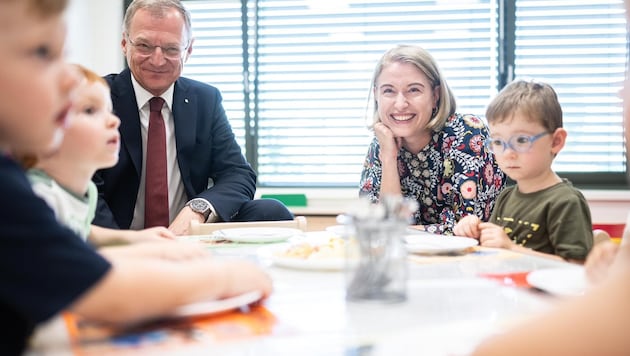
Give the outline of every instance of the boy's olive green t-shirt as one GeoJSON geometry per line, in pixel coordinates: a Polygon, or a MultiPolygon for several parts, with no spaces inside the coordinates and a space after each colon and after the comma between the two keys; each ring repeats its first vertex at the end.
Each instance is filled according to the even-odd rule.
{"type": "Polygon", "coordinates": [[[566,259],[585,260],[593,244],[592,224],[589,206],[582,193],[564,178],[561,183],[537,192],[524,194],[518,191],[518,185],[505,188],[497,199],[490,221],[503,227],[508,236],[517,244],[541,252],[557,255],[566,259]]]}

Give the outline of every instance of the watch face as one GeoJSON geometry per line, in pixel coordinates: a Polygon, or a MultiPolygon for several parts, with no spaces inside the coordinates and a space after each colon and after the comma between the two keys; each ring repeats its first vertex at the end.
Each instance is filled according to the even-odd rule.
{"type": "Polygon", "coordinates": [[[195,199],[190,202],[190,204],[191,208],[195,211],[199,212],[203,212],[202,213],[208,210],[209,208],[208,204],[204,201],[200,199],[195,199]]]}

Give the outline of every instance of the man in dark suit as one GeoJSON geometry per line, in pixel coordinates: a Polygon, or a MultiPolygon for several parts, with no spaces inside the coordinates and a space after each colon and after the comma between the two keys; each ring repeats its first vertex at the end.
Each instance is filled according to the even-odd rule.
{"type": "Polygon", "coordinates": [[[129,68],[118,74],[111,74],[105,77],[110,85],[114,112],[120,117],[121,146],[118,163],[114,167],[98,171],[93,178],[99,190],[99,201],[94,224],[107,227],[140,229],[154,225],[166,225],[177,234],[187,234],[191,219],[201,222],[226,221],[288,220],[294,217],[278,200],[264,199],[252,200],[255,192],[256,175],[243,156],[235,139],[221,103],[221,95],[217,89],[207,84],[180,77],[183,65],[191,54],[193,41],[189,13],[178,0],[134,0],[125,13],[122,46],[129,68]],[[147,173],[153,159],[149,157],[148,147],[156,147],[151,141],[155,112],[163,117],[159,119],[162,132],[162,174],[147,173]],[[146,214],[157,205],[168,204],[167,216],[157,222],[146,214]],[[155,194],[162,194],[163,204],[147,200],[155,194]],[[155,176],[164,175],[164,181],[154,182],[155,176]],[[154,98],[160,98],[157,109],[153,109],[154,98]]]}

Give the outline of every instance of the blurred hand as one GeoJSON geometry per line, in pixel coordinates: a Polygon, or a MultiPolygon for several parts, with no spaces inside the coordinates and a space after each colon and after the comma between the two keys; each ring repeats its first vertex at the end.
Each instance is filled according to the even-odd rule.
{"type": "Polygon", "coordinates": [[[164,227],[154,227],[136,231],[130,230],[130,242],[162,242],[176,239],[175,238],[175,234],[170,230],[164,227]]]}
{"type": "Polygon", "coordinates": [[[479,224],[480,235],[479,239],[482,246],[510,249],[515,245],[505,232],[502,226],[487,222],[483,222],[479,224]]]}
{"type": "Polygon", "coordinates": [[[477,215],[467,215],[460,220],[455,226],[453,230],[454,234],[458,236],[465,236],[480,239],[480,233],[479,224],[482,222],[477,215]]]}
{"type": "Polygon", "coordinates": [[[225,268],[228,282],[228,286],[226,289],[226,293],[221,297],[227,297],[236,296],[251,291],[257,290],[263,293],[263,299],[267,298],[272,293],[272,281],[269,275],[259,266],[249,261],[245,260],[230,259],[223,263],[225,268]]]}
{"type": "Polygon", "coordinates": [[[162,243],[139,243],[130,245],[106,247],[99,250],[102,254],[111,259],[124,258],[145,258],[160,259],[172,261],[184,261],[210,257],[211,253],[203,244],[194,242],[188,242],[166,241],[162,243]]]}
{"type": "Polygon", "coordinates": [[[610,267],[618,253],[619,247],[617,244],[611,241],[604,241],[593,246],[593,248],[587,257],[584,267],[588,280],[592,283],[599,283],[608,275],[610,267]]]}

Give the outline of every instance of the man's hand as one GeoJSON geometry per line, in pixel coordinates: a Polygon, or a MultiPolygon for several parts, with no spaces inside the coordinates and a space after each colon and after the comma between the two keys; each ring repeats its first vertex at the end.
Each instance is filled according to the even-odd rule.
{"type": "Polygon", "coordinates": [[[201,223],[206,223],[203,214],[199,213],[193,211],[190,207],[186,206],[180,212],[168,228],[176,235],[189,235],[190,221],[197,221],[201,223]]]}

